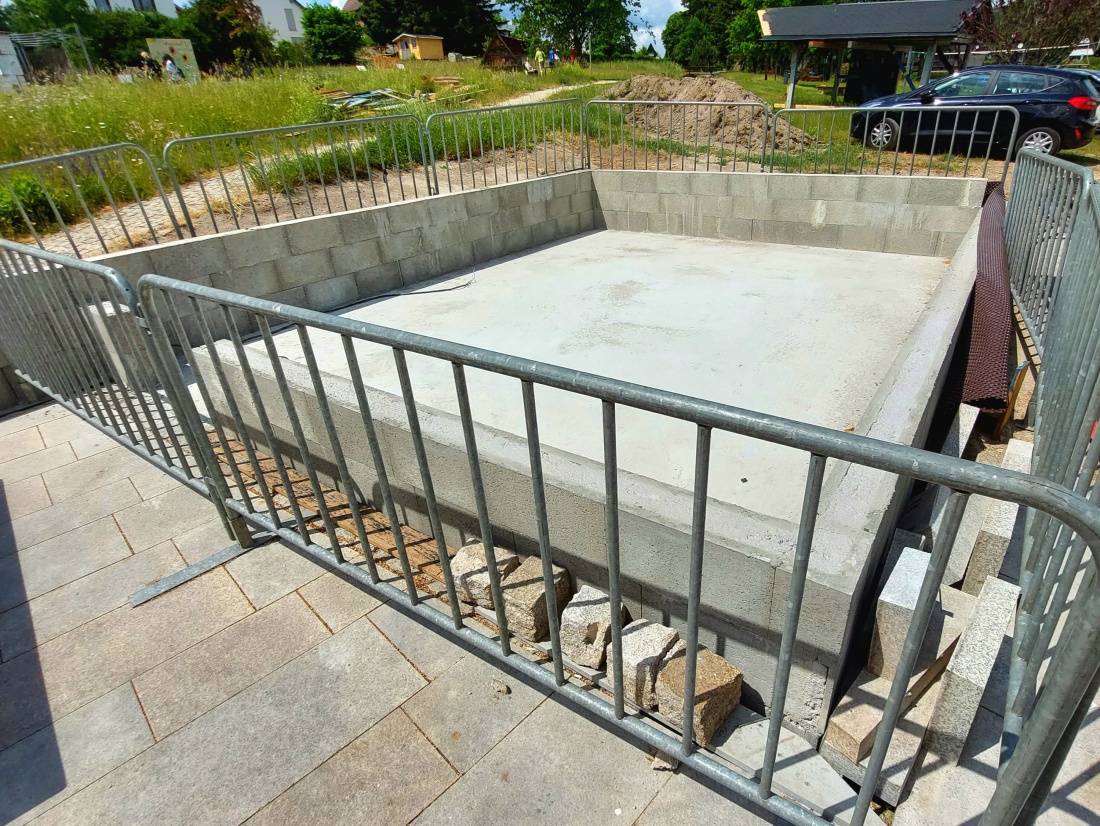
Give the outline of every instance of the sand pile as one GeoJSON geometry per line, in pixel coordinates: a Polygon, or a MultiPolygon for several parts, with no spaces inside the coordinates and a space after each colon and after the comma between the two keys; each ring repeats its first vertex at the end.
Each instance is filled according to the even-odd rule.
{"type": "MultiPolygon", "coordinates": [[[[765,114],[759,109],[740,109],[733,107],[697,107],[653,107],[637,107],[626,113],[626,122],[659,137],[696,145],[732,148],[757,152],[763,150],[767,127],[765,114]]],[[[764,103],[760,99],[732,81],[715,77],[687,77],[680,79],[666,77],[638,75],[609,89],[608,99],[628,101],[699,101],[764,103]]],[[[812,145],[815,139],[781,121],[778,125],[777,145],[794,148],[812,145]]]]}

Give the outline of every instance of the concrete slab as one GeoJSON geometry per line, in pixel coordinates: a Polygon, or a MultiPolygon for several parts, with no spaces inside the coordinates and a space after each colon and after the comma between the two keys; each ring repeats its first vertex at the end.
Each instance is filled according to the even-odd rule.
{"type": "Polygon", "coordinates": [[[9,524],[23,516],[48,508],[52,503],[41,476],[33,476],[17,482],[8,483],[0,478],[0,525],[9,524]]]}
{"type": "Polygon", "coordinates": [[[332,573],[326,573],[299,588],[298,592],[310,607],[334,634],[383,603],[367,592],[361,587],[351,583],[332,573]]]}
{"type": "Polygon", "coordinates": [[[329,825],[390,824],[397,826],[410,822],[458,777],[455,771],[400,709],[391,713],[246,821],[249,826],[279,826],[283,824],[311,822],[329,825]],[[349,782],[349,778],[368,778],[370,782],[349,782]]]}
{"type": "MultiPolygon", "coordinates": [[[[1014,503],[1002,501],[993,501],[988,508],[973,550],[962,587],[965,592],[976,595],[981,592],[982,585],[987,577],[997,577],[1001,572],[1014,540],[1022,543],[1022,536],[1017,529],[1019,507],[1014,503]]],[[[1019,439],[1012,439],[1007,446],[1001,464],[1003,468],[1020,472],[1030,472],[1033,444],[1019,439]]]]}
{"type": "Polygon", "coordinates": [[[217,513],[212,504],[197,493],[187,488],[178,488],[118,512],[116,518],[120,528],[132,547],[137,552],[191,529],[212,521],[217,521],[217,513]]]}
{"type": "Polygon", "coordinates": [[[122,508],[142,501],[126,478],[73,498],[58,502],[45,509],[14,520],[8,529],[0,534],[0,558],[19,549],[25,549],[110,515],[122,508]]]}
{"type": "Polygon", "coordinates": [[[327,569],[276,541],[252,550],[228,563],[225,567],[255,607],[260,608],[267,605],[325,574],[327,569]]]}
{"type": "Polygon", "coordinates": [[[184,567],[184,562],[172,543],[167,542],[136,555],[127,555],[119,561],[34,599],[25,605],[0,613],[0,648],[6,660],[49,641],[126,603],[131,592],[184,567]]]}
{"type": "Polygon", "coordinates": [[[92,436],[101,436],[102,434],[91,425],[74,415],[66,415],[41,423],[38,428],[46,447],[52,447],[64,443],[92,436]]]}
{"type": "Polygon", "coordinates": [[[4,779],[4,793],[0,798],[0,822],[16,826],[30,820],[69,797],[153,744],[153,739],[132,686],[124,684],[0,753],[0,774],[4,779]]]}
{"type": "MultiPolygon", "coordinates": [[[[125,448],[118,446],[111,450],[102,452],[71,467],[50,469],[42,468],[43,477],[55,503],[79,496],[122,480],[149,467],[148,462],[125,448]]],[[[72,452],[71,446],[67,444],[51,450],[64,448],[72,452]]]]}
{"type": "Polygon", "coordinates": [[[69,444],[65,443],[61,445],[24,456],[0,464],[0,478],[4,479],[6,483],[12,483],[73,463],[76,459],[75,455],[69,444]]]}
{"type": "MultiPolygon", "coordinates": [[[[605,231],[581,236],[488,264],[471,275],[453,276],[400,297],[382,299],[345,312],[342,316],[477,346],[841,429],[858,426],[946,269],[942,260],[898,255],[605,231]],[[816,380],[822,364],[829,364],[828,388],[816,380]]],[[[710,496],[780,518],[798,517],[806,460],[802,453],[716,434],[710,496]]],[[[620,412],[618,457],[622,468],[683,488],[691,486],[695,432],[690,426],[642,413],[620,412]]],[[[602,459],[602,429],[599,403],[575,395],[539,389],[540,435],[544,444],[592,459],[602,459]]],[[[525,434],[521,396],[511,379],[469,370],[468,383],[475,420],[512,434],[525,434]]],[[[457,413],[452,371],[445,362],[408,356],[416,397],[422,405],[457,413]]],[[[400,392],[389,349],[356,344],[366,384],[393,393],[400,392]]],[[[334,335],[311,334],[321,370],[348,377],[342,347],[334,335]]],[[[280,353],[301,361],[301,346],[294,333],[277,336],[280,353]]]]}
{"type": "Polygon", "coordinates": [[[247,818],[395,709],[425,682],[365,618],[310,650],[48,812],[41,823],[115,824],[121,822],[174,824],[237,823],[247,818]]]}
{"type": "Polygon", "coordinates": [[[328,630],[297,594],[290,594],[202,641],[141,675],[133,683],[155,737],[160,740],[330,636],[328,630]]]}
{"type": "Polygon", "coordinates": [[[579,816],[590,823],[634,822],[668,779],[668,772],[653,772],[645,751],[552,699],[539,706],[533,713],[416,819],[417,826],[472,823],[507,826],[536,820],[555,823],[575,822],[579,816]]]}
{"type": "Polygon", "coordinates": [[[48,422],[72,416],[68,411],[58,405],[52,404],[47,404],[0,418],[0,436],[4,436],[48,422]]]}
{"type": "Polygon", "coordinates": [[[43,441],[40,431],[36,428],[31,428],[0,437],[0,462],[7,462],[46,448],[47,446],[43,441]]]}
{"type": "Polygon", "coordinates": [[[669,779],[636,822],[638,826],[682,826],[686,823],[720,823],[726,826],[763,826],[775,824],[784,826],[786,821],[719,787],[686,768],[682,768],[669,779]]]}
{"type": "Polygon", "coordinates": [[[466,653],[465,647],[442,636],[431,627],[404,613],[388,602],[371,611],[368,618],[389,641],[400,650],[407,660],[428,680],[433,680],[461,659],[466,653]]]}
{"type": "Polygon", "coordinates": [[[130,476],[129,480],[137,491],[143,501],[182,486],[182,483],[153,466],[150,466],[130,476]]]}
{"type": "Polygon", "coordinates": [[[545,690],[527,684],[513,675],[502,671],[471,652],[406,702],[402,707],[409,717],[459,772],[466,773],[535,709],[548,696],[545,690]],[[508,686],[509,693],[501,693],[500,685],[508,686]]]}

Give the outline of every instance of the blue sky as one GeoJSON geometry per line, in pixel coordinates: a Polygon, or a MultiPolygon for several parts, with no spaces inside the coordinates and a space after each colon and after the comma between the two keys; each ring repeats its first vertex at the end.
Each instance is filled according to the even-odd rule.
{"type": "Polygon", "coordinates": [[[635,39],[639,46],[644,46],[652,41],[659,53],[663,54],[664,50],[661,41],[661,34],[666,20],[673,12],[682,10],[683,6],[681,0],[641,0],[641,9],[638,18],[648,23],[651,29],[640,29],[635,32],[635,39]]]}

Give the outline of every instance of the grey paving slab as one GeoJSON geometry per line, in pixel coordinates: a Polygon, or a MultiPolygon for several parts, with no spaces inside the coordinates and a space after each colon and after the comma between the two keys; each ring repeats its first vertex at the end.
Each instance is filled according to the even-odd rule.
{"type": "Polygon", "coordinates": [[[5,747],[135,677],[253,611],[238,588],[223,570],[218,569],[138,608],[124,606],[0,665],[0,693],[8,702],[7,714],[0,718],[0,747],[5,747]]]}
{"type": "Polygon", "coordinates": [[[326,573],[298,589],[299,593],[333,633],[339,631],[383,603],[362,588],[345,580],[333,573],[326,573]]]}
{"type": "Polygon", "coordinates": [[[54,504],[48,508],[19,518],[13,521],[5,536],[0,535],[0,556],[25,549],[84,526],[140,501],[138,494],[125,479],[77,497],[54,504]]]}
{"type": "MultiPolygon", "coordinates": [[[[303,654],[48,812],[41,822],[91,825],[125,823],[192,824],[237,824],[261,808],[392,711],[425,683],[368,621],[361,620],[303,654]]],[[[348,784],[363,779],[348,777],[348,784]]]]}
{"type": "Polygon", "coordinates": [[[153,744],[153,739],[132,687],[124,684],[0,753],[0,777],[4,778],[5,793],[0,796],[0,822],[16,825],[24,823],[59,803],[153,744]]]}
{"type": "Polygon", "coordinates": [[[0,558],[0,612],[39,596],[131,555],[130,548],[110,515],[89,524],[45,541],[17,553],[0,558]]]}
{"type": "Polygon", "coordinates": [[[130,592],[184,567],[183,559],[170,541],[135,555],[128,555],[116,562],[0,614],[0,651],[6,660],[47,642],[126,603],[130,592]]]}
{"type": "Polygon", "coordinates": [[[68,443],[60,445],[9,461],[0,463],[0,478],[6,483],[14,483],[31,476],[35,476],[72,463],[76,458],[68,443]]]}
{"type": "Polygon", "coordinates": [[[51,421],[73,415],[59,405],[49,404],[6,416],[0,417],[0,436],[4,436],[51,421]]]}
{"type": "Polygon", "coordinates": [[[402,826],[414,818],[459,776],[401,710],[391,713],[248,820],[248,826],[272,826],[279,824],[314,822],[334,826],[338,824],[390,824],[402,826]],[[349,778],[368,778],[370,782],[349,782],[349,778]]]}
{"type": "Polygon", "coordinates": [[[671,776],[636,822],[637,826],[682,826],[687,823],[710,824],[720,823],[724,826],[763,826],[773,824],[787,824],[785,820],[713,784],[682,767],[675,775],[671,776]]]}
{"type": "Polygon", "coordinates": [[[532,712],[548,696],[545,690],[531,686],[470,653],[404,704],[403,709],[424,733],[459,771],[466,772],[532,712]],[[507,685],[511,692],[506,694],[499,690],[499,684],[507,685]]]}
{"type": "Polygon", "coordinates": [[[189,565],[200,561],[234,543],[219,519],[215,518],[196,527],[173,537],[173,541],[189,565]]]}
{"type": "Polygon", "coordinates": [[[116,513],[117,522],[136,553],[140,551],[211,521],[218,522],[217,512],[209,501],[188,488],[180,487],[116,513]]]}
{"type": "Polygon", "coordinates": [[[483,759],[442,795],[414,822],[419,826],[441,823],[513,824],[538,820],[553,823],[571,823],[581,819],[589,823],[634,822],[669,778],[666,772],[654,772],[644,750],[552,699],[540,706],[483,759]]]}
{"type": "Polygon", "coordinates": [[[269,604],[326,573],[327,569],[278,542],[273,542],[250,551],[227,564],[226,568],[253,604],[258,608],[269,604]]]}
{"type": "Polygon", "coordinates": [[[7,462],[43,450],[48,446],[44,444],[39,428],[30,428],[4,436],[0,436],[0,462],[7,462]]]}
{"type": "Polygon", "coordinates": [[[387,603],[373,610],[368,618],[402,653],[426,679],[433,680],[464,656],[467,650],[465,646],[456,643],[436,632],[433,628],[414,619],[387,603]]]}
{"type": "Polygon", "coordinates": [[[65,411],[65,415],[57,417],[39,424],[39,431],[46,447],[51,447],[71,441],[91,436],[103,436],[98,430],[74,414],[65,411]]]}
{"type": "Polygon", "coordinates": [[[0,525],[7,524],[25,515],[39,511],[50,506],[52,502],[41,476],[35,475],[16,482],[8,483],[0,478],[0,525]]]}
{"type": "MultiPolygon", "coordinates": [[[[82,460],[70,467],[52,469],[42,468],[43,476],[54,502],[58,502],[75,497],[84,495],[89,492],[126,479],[129,476],[149,466],[147,462],[125,448],[120,446],[82,460]]],[[[67,444],[50,450],[66,449],[72,454],[72,448],[67,444]]]]}
{"type": "Polygon", "coordinates": [[[147,465],[146,468],[130,476],[129,480],[136,489],[142,500],[146,500],[183,486],[182,483],[154,466],[147,465]]]}
{"type": "Polygon", "coordinates": [[[290,594],[202,641],[136,678],[133,683],[157,740],[175,731],[330,636],[329,632],[297,594],[290,594]]]}
{"type": "Polygon", "coordinates": [[[118,442],[106,435],[93,429],[93,431],[74,439],[70,440],[70,445],[78,459],[83,459],[94,456],[118,446],[118,442]]]}

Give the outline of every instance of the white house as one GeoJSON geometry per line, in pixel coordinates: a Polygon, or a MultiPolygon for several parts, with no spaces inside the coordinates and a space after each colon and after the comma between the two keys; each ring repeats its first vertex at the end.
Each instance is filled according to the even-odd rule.
{"type": "Polygon", "coordinates": [[[264,24],[275,30],[274,39],[276,43],[282,40],[297,42],[303,42],[302,19],[303,5],[297,0],[254,0],[259,8],[264,24]]]}
{"type": "Polygon", "coordinates": [[[89,6],[96,11],[129,10],[157,12],[168,17],[177,18],[176,8],[173,0],[87,0],[89,6]]]}

